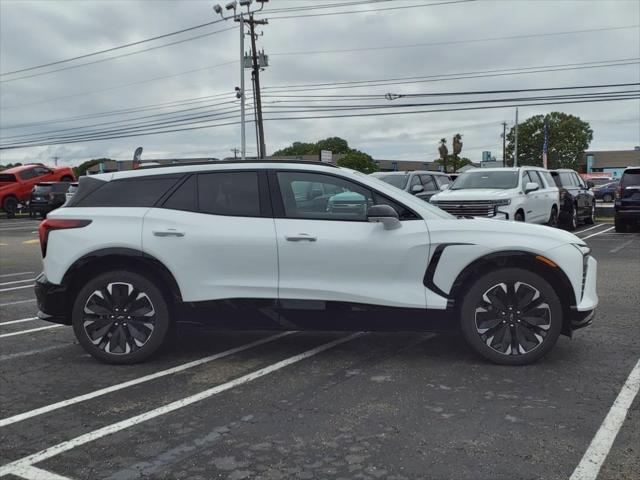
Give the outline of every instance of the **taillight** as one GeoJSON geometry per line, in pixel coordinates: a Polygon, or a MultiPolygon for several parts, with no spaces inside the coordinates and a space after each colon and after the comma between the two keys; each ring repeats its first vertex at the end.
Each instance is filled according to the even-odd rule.
{"type": "Polygon", "coordinates": [[[615,189],[615,198],[617,199],[621,199],[622,197],[622,188],[623,187],[619,186],[615,189]]]}
{"type": "Polygon", "coordinates": [[[40,223],[38,230],[42,254],[43,259],[46,255],[47,245],[49,234],[52,230],[80,228],[87,226],[93,221],[89,220],[66,219],[46,219],[40,223]]]}

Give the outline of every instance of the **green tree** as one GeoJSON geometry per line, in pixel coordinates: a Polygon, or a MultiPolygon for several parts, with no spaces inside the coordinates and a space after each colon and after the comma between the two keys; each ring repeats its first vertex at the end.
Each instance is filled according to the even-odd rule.
{"type": "Polygon", "coordinates": [[[101,158],[99,159],[93,159],[86,161],[82,163],[78,166],[74,168],[74,173],[76,177],[79,177],[86,174],[86,171],[90,168],[102,162],[111,160],[107,158],[101,158]]]}
{"type": "Polygon", "coordinates": [[[370,155],[355,149],[350,149],[337,163],[339,166],[353,169],[363,173],[368,174],[378,171],[378,166],[370,155]]]}
{"type": "MultiPolygon", "coordinates": [[[[546,115],[537,115],[530,118],[518,125],[518,165],[525,165],[542,166],[542,154],[544,139],[544,123],[547,122],[548,134],[548,168],[570,168],[574,170],[578,168],[580,159],[593,138],[593,131],[588,123],[575,116],[559,112],[552,112],[546,115]]],[[[507,165],[513,165],[515,138],[515,127],[513,127],[507,135],[507,165]]]]}
{"type": "Polygon", "coordinates": [[[4,165],[0,165],[0,171],[8,169],[13,167],[22,166],[22,163],[18,162],[16,163],[11,163],[4,165]]]}
{"type": "Polygon", "coordinates": [[[317,149],[317,153],[320,153],[321,150],[328,150],[333,153],[342,154],[346,154],[351,150],[348,145],[347,141],[339,137],[330,137],[316,142],[317,149]]]}
{"type": "Polygon", "coordinates": [[[328,150],[333,153],[342,154],[346,153],[350,151],[347,141],[339,137],[330,137],[314,143],[295,142],[289,147],[284,148],[273,153],[273,156],[290,156],[313,155],[319,155],[321,150],[328,150]]]}
{"type": "Polygon", "coordinates": [[[455,172],[464,166],[472,163],[471,160],[465,157],[458,157],[452,154],[447,155],[445,160],[441,159],[436,160],[436,164],[443,166],[443,168],[446,172],[451,173],[455,172]]]}

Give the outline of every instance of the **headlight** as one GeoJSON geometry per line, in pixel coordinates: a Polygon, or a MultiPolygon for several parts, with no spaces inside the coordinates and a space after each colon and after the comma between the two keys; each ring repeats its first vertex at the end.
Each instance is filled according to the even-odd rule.
{"type": "Polygon", "coordinates": [[[591,252],[591,248],[585,245],[581,244],[571,244],[575,247],[581,252],[583,256],[586,256],[590,254],[591,252]]]}
{"type": "Polygon", "coordinates": [[[493,202],[495,206],[503,206],[508,205],[511,203],[511,199],[504,199],[500,200],[497,200],[493,202]]]}

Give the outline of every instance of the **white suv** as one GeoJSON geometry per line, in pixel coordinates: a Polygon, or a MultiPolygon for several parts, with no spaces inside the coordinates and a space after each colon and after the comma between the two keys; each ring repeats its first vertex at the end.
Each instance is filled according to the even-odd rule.
{"type": "Polygon", "coordinates": [[[475,216],[497,218],[549,225],[553,226],[557,223],[559,208],[559,191],[548,170],[535,167],[520,167],[518,168],[483,168],[470,170],[459,176],[449,188],[431,198],[431,203],[456,216],[475,216]]]}
{"type": "Polygon", "coordinates": [[[373,177],[326,164],[259,161],[183,165],[82,177],[79,189],[66,206],[52,212],[39,228],[45,270],[35,281],[40,318],[73,326],[79,341],[91,355],[110,363],[133,363],[151,356],[173,332],[170,325],[183,319],[208,321],[227,329],[253,328],[358,330],[461,329],[470,345],[488,360],[504,364],[527,364],[551,350],[559,335],[589,324],[596,308],[596,263],[584,241],[570,233],[545,227],[482,219],[458,219],[407,193],[373,177]]]}

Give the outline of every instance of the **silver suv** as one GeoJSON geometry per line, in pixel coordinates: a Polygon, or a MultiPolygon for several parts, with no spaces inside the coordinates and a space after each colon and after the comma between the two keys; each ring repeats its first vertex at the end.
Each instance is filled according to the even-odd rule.
{"type": "Polygon", "coordinates": [[[445,185],[451,184],[453,180],[445,173],[429,171],[397,171],[395,172],[378,172],[371,174],[375,177],[389,184],[414,195],[422,200],[429,201],[432,196],[440,192],[445,185]]]}

